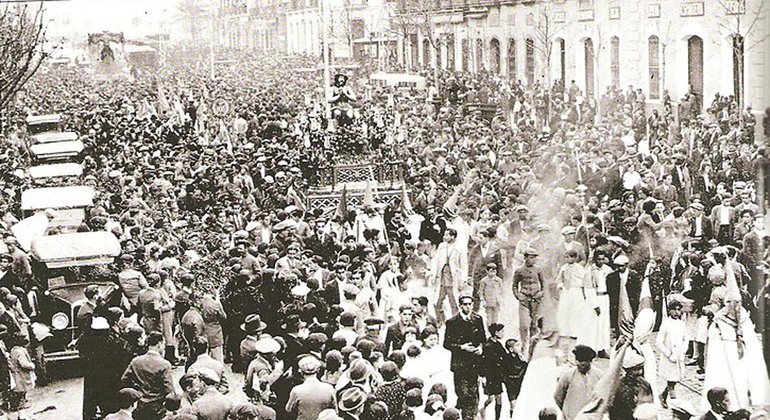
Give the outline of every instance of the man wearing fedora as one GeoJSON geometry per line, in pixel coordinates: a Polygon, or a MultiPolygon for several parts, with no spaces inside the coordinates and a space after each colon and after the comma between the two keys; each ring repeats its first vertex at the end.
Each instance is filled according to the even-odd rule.
{"type": "Polygon", "coordinates": [[[260,314],[251,314],[246,317],[244,323],[239,327],[248,335],[240,342],[239,351],[242,361],[242,365],[248,367],[251,362],[257,354],[256,348],[256,344],[259,340],[262,331],[263,331],[267,328],[267,324],[261,320],[260,314]]]}
{"type": "Polygon", "coordinates": [[[364,407],[368,397],[365,391],[357,387],[351,387],[340,393],[338,404],[338,409],[340,416],[343,420],[359,420],[364,410],[364,407]]]}
{"type": "Polygon", "coordinates": [[[451,352],[450,368],[453,373],[455,389],[458,397],[457,408],[462,411],[464,419],[470,420],[476,418],[479,402],[479,374],[481,362],[482,346],[486,341],[486,334],[481,316],[473,311],[473,297],[466,294],[459,298],[460,311],[455,315],[446,321],[446,330],[443,346],[451,352]]]}
{"type": "Polygon", "coordinates": [[[291,390],[288,401],[285,408],[290,417],[299,420],[316,420],[318,416],[323,410],[336,407],[336,403],[335,390],[333,386],[318,379],[317,374],[322,364],[316,357],[307,355],[301,358],[297,364],[299,372],[305,381],[301,384],[296,386],[291,390]]]}

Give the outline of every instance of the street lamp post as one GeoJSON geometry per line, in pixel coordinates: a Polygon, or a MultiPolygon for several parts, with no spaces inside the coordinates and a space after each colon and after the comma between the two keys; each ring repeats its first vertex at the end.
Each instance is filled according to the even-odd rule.
{"type": "Polygon", "coordinates": [[[214,44],[216,39],[216,35],[215,12],[213,12],[211,16],[211,33],[209,50],[210,72],[210,78],[213,79],[215,75],[215,61],[214,44]]]}
{"type": "Polygon", "coordinates": [[[318,3],[321,7],[322,23],[323,55],[323,76],[324,98],[324,109],[325,117],[329,122],[331,118],[331,105],[329,101],[331,97],[330,88],[330,74],[329,51],[329,43],[327,14],[330,10],[329,9],[328,0],[322,0],[318,3]]]}

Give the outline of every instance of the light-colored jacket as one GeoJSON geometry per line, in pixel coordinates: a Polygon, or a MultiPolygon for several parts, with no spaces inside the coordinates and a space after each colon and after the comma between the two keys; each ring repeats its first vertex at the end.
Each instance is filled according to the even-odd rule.
{"type": "Polygon", "coordinates": [[[35,367],[26,348],[19,346],[14,346],[10,352],[10,367],[12,372],[14,385],[13,391],[18,392],[27,392],[32,390],[35,386],[36,377],[35,372],[35,367]]]}
{"type": "Polygon", "coordinates": [[[441,269],[447,264],[449,265],[453,281],[455,286],[466,282],[468,273],[468,261],[467,250],[463,248],[457,243],[449,244],[443,241],[438,247],[433,258],[432,265],[432,277],[437,279],[440,284],[441,269]]]}

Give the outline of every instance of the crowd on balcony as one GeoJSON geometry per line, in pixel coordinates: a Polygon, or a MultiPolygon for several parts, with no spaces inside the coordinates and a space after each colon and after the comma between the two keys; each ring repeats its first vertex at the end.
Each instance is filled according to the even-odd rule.
{"type": "MultiPolygon", "coordinates": [[[[121,302],[105,301],[93,287],[84,291],[88,304],[77,315],[79,355],[85,360],[82,418],[187,419],[395,419],[442,418],[584,419],[600,413],[612,419],[649,419],[668,409],[681,418],[705,412],[724,418],[743,418],[770,399],[762,348],[756,334],[767,294],[763,246],[767,241],[755,175],[766,162],[764,145],[752,136],[753,119],[728,96],[719,97],[703,110],[689,98],[651,112],[640,89],[610,89],[597,99],[587,98],[575,84],[527,85],[489,75],[440,71],[424,91],[404,95],[381,88],[355,103],[350,136],[374,155],[402,160],[409,194],[390,204],[371,197],[358,206],[310,207],[303,196],[320,166],[348,150],[332,142],[320,103],[312,95],[321,85],[314,75],[295,72],[296,61],[241,53],[236,66],[219,69],[211,79],[207,62],[170,56],[157,79],[105,82],[76,67],[39,74],[25,86],[27,100],[4,113],[4,141],[0,142],[0,234],[9,251],[0,256],[0,371],[5,411],[22,416],[37,374],[46,374],[40,355],[50,323],[32,311],[27,292],[47,286],[29,270],[31,257],[12,235],[11,227],[20,220],[19,195],[28,187],[25,116],[56,111],[66,116],[65,129],[78,132],[86,145],[83,182],[99,192],[79,231],[109,231],[120,240],[123,254],[98,275],[114,280],[121,302]],[[689,402],[679,381],[702,381],[703,393],[689,402]],[[228,116],[216,116],[211,105],[218,98],[231,104],[228,116]],[[478,102],[494,104],[491,115],[470,106],[478,102]]],[[[354,91],[367,81],[350,80],[354,91]]]]}

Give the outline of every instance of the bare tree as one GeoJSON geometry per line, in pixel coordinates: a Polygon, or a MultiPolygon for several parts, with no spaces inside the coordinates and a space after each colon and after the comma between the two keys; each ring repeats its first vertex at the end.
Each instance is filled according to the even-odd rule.
{"type": "Polygon", "coordinates": [[[0,109],[4,109],[15,95],[36,72],[51,52],[44,49],[46,25],[43,20],[43,8],[42,3],[34,13],[26,6],[14,6],[6,5],[0,12],[0,109]]]}
{"type": "Polygon", "coordinates": [[[355,35],[353,29],[353,18],[351,12],[351,7],[350,0],[345,0],[343,7],[336,11],[332,10],[331,15],[332,22],[330,26],[331,28],[330,34],[333,39],[342,39],[347,46],[350,54],[350,58],[353,58],[353,43],[355,35]],[[335,30],[336,27],[340,30],[335,30]]]}
{"type": "Polygon", "coordinates": [[[556,13],[548,2],[541,4],[534,16],[533,29],[534,47],[540,54],[545,64],[545,80],[546,88],[550,88],[552,84],[551,75],[551,62],[555,38],[560,33],[563,28],[563,22],[557,22],[556,13]]]}
{"type": "Polygon", "coordinates": [[[206,6],[199,0],[184,0],[178,4],[176,20],[182,22],[189,33],[193,44],[197,43],[199,39],[199,35],[205,26],[209,25],[209,12],[206,6]]]}
{"type": "Polygon", "coordinates": [[[671,21],[669,21],[665,33],[661,32],[659,23],[657,23],[659,36],[659,41],[661,49],[661,63],[660,80],[664,93],[667,89],[666,80],[667,54],[667,50],[673,39],[671,35],[671,21]]]}
{"type": "Polygon", "coordinates": [[[398,36],[402,37],[404,43],[408,42],[411,34],[421,33],[428,42],[435,58],[437,65],[433,66],[435,83],[437,88],[439,88],[438,83],[439,61],[441,46],[448,42],[449,38],[440,34],[438,30],[438,24],[434,18],[437,4],[436,0],[396,0],[394,6],[395,9],[393,14],[391,27],[394,28],[398,36]]]}
{"type": "Polygon", "coordinates": [[[766,1],[749,2],[757,5],[753,10],[749,10],[746,0],[717,0],[724,13],[717,18],[718,25],[730,44],[735,58],[735,67],[737,91],[735,94],[739,109],[743,109],[745,100],[744,76],[745,72],[744,62],[746,54],[755,47],[763,43],[770,35],[766,33],[756,33],[758,22],[762,31],[761,24],[766,1]]]}

